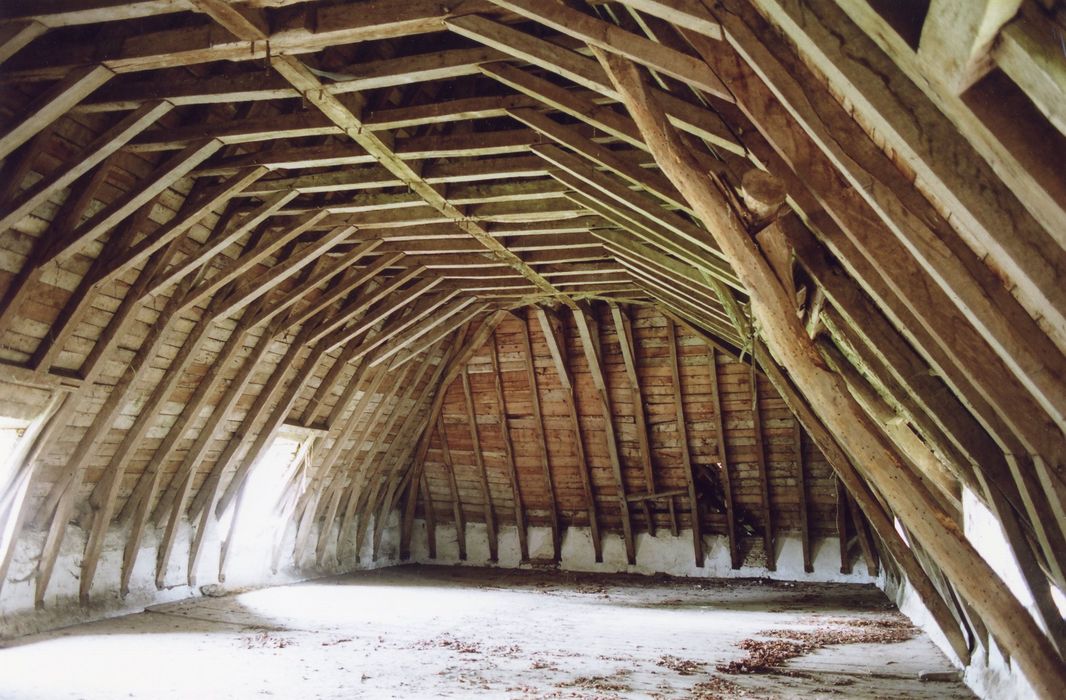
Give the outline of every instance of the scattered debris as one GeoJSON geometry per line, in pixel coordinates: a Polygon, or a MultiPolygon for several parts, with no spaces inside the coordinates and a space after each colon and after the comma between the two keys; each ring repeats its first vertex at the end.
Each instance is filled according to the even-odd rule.
{"type": "Polygon", "coordinates": [[[557,684],[558,687],[577,688],[588,690],[625,692],[631,689],[629,684],[622,681],[633,672],[629,669],[618,669],[612,674],[604,676],[582,676],[557,684]]]}
{"type": "Polygon", "coordinates": [[[411,648],[423,650],[434,648],[447,648],[459,653],[472,653],[470,654],[482,653],[480,643],[464,641],[446,634],[434,639],[417,641],[411,648]]]}
{"type": "Polygon", "coordinates": [[[771,673],[784,673],[779,667],[786,661],[831,645],[871,643],[889,644],[905,641],[917,635],[919,631],[901,616],[888,616],[877,619],[861,618],[832,618],[821,621],[822,626],[812,631],[788,630],[776,630],[762,631],[760,635],[771,639],[744,639],[737,645],[749,653],[744,658],[716,666],[719,671],[732,674],[771,673]]]}
{"type": "Polygon", "coordinates": [[[740,693],[740,688],[736,683],[720,676],[712,675],[706,680],[700,682],[693,686],[690,697],[693,700],[724,700],[731,698],[744,697],[740,693]]]}
{"type": "Polygon", "coordinates": [[[669,655],[662,655],[656,662],[657,666],[664,667],[683,675],[693,675],[702,671],[705,665],[704,663],[669,655]]]}
{"type": "Polygon", "coordinates": [[[494,646],[488,649],[488,652],[493,655],[504,658],[516,658],[520,656],[522,652],[521,647],[516,644],[509,645],[504,645],[494,646]]]}
{"type": "Polygon", "coordinates": [[[293,644],[293,642],[280,636],[273,634],[270,631],[262,630],[252,635],[243,639],[241,643],[242,647],[249,649],[260,648],[285,648],[293,644]]]}
{"type": "Polygon", "coordinates": [[[339,644],[353,641],[353,638],[349,637],[344,638],[340,638],[332,640],[328,640],[321,643],[321,646],[334,646],[339,644]]]}

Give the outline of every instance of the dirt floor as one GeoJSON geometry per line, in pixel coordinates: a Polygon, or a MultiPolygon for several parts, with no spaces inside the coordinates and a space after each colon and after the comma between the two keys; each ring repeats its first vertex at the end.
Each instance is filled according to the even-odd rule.
{"type": "Polygon", "coordinates": [[[0,649],[0,698],[431,698],[435,697],[552,698],[972,698],[928,636],[911,627],[875,587],[846,584],[794,584],[753,580],[715,581],[571,574],[558,572],[406,566],[282,587],[165,605],[137,614],[23,638],[0,649]]]}

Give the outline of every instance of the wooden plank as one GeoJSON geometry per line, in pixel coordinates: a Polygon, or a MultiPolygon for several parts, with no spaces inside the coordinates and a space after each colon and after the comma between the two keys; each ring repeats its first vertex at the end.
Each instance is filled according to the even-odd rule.
{"type": "Polygon", "coordinates": [[[764,524],[763,531],[764,547],[767,568],[771,571],[776,571],[776,550],[774,542],[774,532],[769,482],[769,470],[766,457],[765,441],[766,437],[763,432],[761,412],[758,390],[756,366],[752,362],[750,377],[750,386],[752,401],[751,407],[753,424],[753,430],[755,438],[756,464],[758,470],[763,520],[764,524]]]}
{"type": "MultiPolygon", "coordinates": [[[[835,90],[855,106],[854,114],[866,131],[875,134],[915,171],[918,182],[940,201],[957,231],[977,254],[994,258],[1000,274],[1014,287],[1013,292],[1032,315],[1045,318],[1042,325],[1062,346],[1066,319],[1061,318],[1066,303],[1058,297],[1064,292],[1054,281],[1062,276],[1064,256],[1061,246],[1008,187],[989,163],[937,106],[843,11],[828,3],[815,5],[788,0],[756,0],[761,13],[790,37],[835,90]],[[996,235],[1006,226],[1013,231],[1012,237],[996,235]]],[[[1001,48],[1009,42],[1004,31],[1001,48]]]]}
{"type": "MultiPolygon", "coordinates": [[[[450,30],[504,53],[559,75],[579,85],[614,101],[618,101],[618,94],[596,62],[555,42],[541,39],[481,16],[468,15],[449,19],[445,22],[450,30]]],[[[736,137],[717,114],[692,104],[666,91],[657,91],[656,95],[664,103],[671,122],[692,135],[706,139],[719,147],[741,154],[745,151],[737,145],[736,137]]]]}
{"type": "Polygon", "coordinates": [[[808,507],[803,430],[798,418],[793,415],[793,445],[797,496],[800,524],[801,547],[805,573],[813,572],[812,553],[810,531],[810,519],[808,507]]]}
{"type": "MultiPolygon", "coordinates": [[[[917,271],[909,259],[918,261],[922,279],[932,278],[946,299],[935,311],[959,317],[951,338],[941,338],[942,344],[962,359],[965,353],[981,357],[980,371],[970,369],[977,376],[997,376],[997,382],[984,382],[984,392],[997,397],[1000,411],[1010,420],[1028,413],[1028,419],[1016,421],[1015,430],[1033,443],[1035,453],[1050,454],[1066,449],[1061,438],[1066,420],[1066,359],[1003,285],[1002,281],[959,237],[883,151],[835,100],[813,107],[810,96],[824,89],[799,59],[779,45],[765,46],[747,23],[757,20],[739,9],[719,16],[730,44],[734,45],[748,68],[739,68],[723,60],[720,51],[704,57],[715,62],[724,75],[752,74],[752,86],[764,84],[832,165],[834,177],[844,178],[851,186],[841,191],[837,206],[848,198],[869,209],[892,235],[874,235],[868,221],[864,226],[844,229],[863,253],[905,296],[930,286],[920,281],[905,285],[898,282],[917,271]],[[1053,433],[1033,431],[1031,425],[1048,421],[1060,428],[1053,433]],[[1004,367],[1007,376],[1000,376],[989,368],[1004,367]]],[[[740,104],[760,129],[770,131],[760,122],[759,107],[740,104]]],[[[911,306],[927,313],[926,303],[911,299],[911,306]]]]}
{"type": "Polygon", "coordinates": [[[149,216],[152,204],[143,207],[124,223],[121,229],[110,236],[86,274],[82,277],[77,286],[51,325],[47,339],[39,344],[30,360],[31,366],[38,371],[49,369],[97,297],[98,287],[92,281],[107,264],[108,260],[126,249],[134,234],[149,216]]]}
{"type": "Polygon", "coordinates": [[[25,20],[8,23],[0,27],[0,64],[13,56],[21,49],[46,32],[48,27],[42,23],[35,20],[25,20]]]}
{"type": "Polygon", "coordinates": [[[503,390],[498,350],[495,334],[489,340],[491,365],[494,378],[494,391],[499,413],[498,417],[511,484],[512,492],[514,515],[518,537],[521,561],[526,562],[529,558],[527,523],[514,454],[514,449],[509,426],[505,396],[503,390]]]}
{"type": "Polygon", "coordinates": [[[718,189],[708,185],[706,175],[699,169],[644,88],[642,78],[631,64],[605,55],[599,55],[625,97],[625,104],[640,126],[660,164],[715,234],[734,267],[750,292],[754,315],[761,320],[761,332],[771,352],[782,359],[793,380],[818,408],[827,426],[850,453],[869,456],[861,461],[866,476],[888,500],[895,513],[939,560],[947,573],[1024,670],[1038,692],[1053,693],[1066,682],[1066,672],[1056,665],[1057,653],[1004,584],[970,544],[963,533],[907,475],[899,456],[885,447],[857,404],[849,397],[836,376],[823,370],[812,344],[796,314],[793,291],[784,289],[767,261],[755,247],[749,234],[729,213],[730,205],[718,189]]]}
{"type": "Polygon", "coordinates": [[[497,4],[562,33],[599,48],[619,54],[659,72],[683,81],[724,101],[732,101],[732,95],[728,89],[706,64],[691,56],[630,32],[616,25],[596,18],[565,5],[533,2],[529,0],[492,0],[497,4]]]}
{"type": "Polygon", "coordinates": [[[474,297],[458,298],[431,320],[426,321],[392,339],[388,346],[382,347],[366,360],[374,367],[394,357],[390,364],[390,368],[395,368],[415,358],[419,352],[441,339],[441,338],[488,309],[489,304],[485,302],[477,303],[474,297]]]}
{"type": "MultiPolygon", "coordinates": [[[[222,370],[229,366],[243,346],[253,309],[249,309],[249,316],[238,323],[190,397],[161,444],[156,448],[135,488],[119,516],[119,521],[131,521],[125,545],[121,573],[120,592],[124,597],[129,591],[129,585],[140,549],[140,543],[150,515],[152,505],[161,483],[164,465],[185,433],[190,423],[201,411],[222,378],[222,370]]],[[[264,332],[264,337],[246,361],[252,368],[269,343],[270,332],[264,332]]],[[[180,471],[173,478],[181,482],[185,477],[180,471]]]]}
{"type": "Polygon", "coordinates": [[[1063,105],[1063,96],[1066,91],[1066,73],[1061,48],[1056,40],[1057,31],[1033,8],[1023,4],[1021,14],[1004,27],[993,49],[996,64],[1019,86],[1059,132],[1066,134],[1066,109],[1063,105]]]}
{"type": "Polygon", "coordinates": [[[521,350],[529,394],[537,446],[539,450],[543,472],[545,491],[547,495],[552,535],[553,559],[558,562],[561,558],[562,526],[560,519],[555,487],[545,429],[533,352],[529,329],[529,315],[518,312],[514,315],[520,324],[521,350]]]}
{"type": "MultiPolygon", "coordinates": [[[[444,401],[448,385],[443,381],[433,389],[436,393],[428,412],[421,436],[415,449],[410,470],[412,475],[408,482],[408,497],[403,515],[400,546],[401,559],[410,558],[410,539],[413,527],[417,498],[411,486],[424,474],[426,457],[431,443],[434,429],[443,410],[444,401]]],[[[466,328],[458,334],[464,347],[457,352],[461,357],[467,352],[471,352],[467,337],[470,329],[466,328]]],[[[451,379],[447,376],[443,378],[450,383],[451,379]]],[[[446,358],[442,357],[441,362],[445,364],[446,358]]]]}
{"type": "Polygon", "coordinates": [[[213,317],[205,312],[186,338],[177,354],[170,363],[164,375],[145,402],[139,406],[139,412],[132,425],[127,431],[107,466],[95,490],[100,491],[99,507],[95,511],[82,559],[79,587],[81,604],[87,606],[91,588],[104,545],[104,540],[111,523],[123,477],[139,445],[157,417],[163,402],[167,400],[195,357],[201,350],[213,323],[213,317]]]}
{"type": "Polygon", "coordinates": [[[22,193],[0,214],[0,230],[6,230],[39,207],[56,192],[71,185],[74,181],[101,163],[139,133],[153,124],[172,109],[172,104],[162,101],[148,102],[94,139],[80,151],[76,157],[71,159],[49,176],[44,178],[22,193]]]}
{"type": "Polygon", "coordinates": [[[367,284],[376,278],[389,268],[398,264],[403,258],[402,254],[398,254],[379,256],[373,263],[361,268],[352,269],[341,283],[329,289],[317,299],[300,311],[292,313],[286,323],[288,329],[295,328],[317,314],[323,311],[336,302],[342,299],[351,292],[367,284]]]}
{"type": "Polygon", "coordinates": [[[944,0],[931,0],[922,27],[917,53],[929,76],[957,95],[961,94],[994,67],[991,49],[1001,29],[1016,13],[1022,4],[1021,0],[977,0],[961,3],[944,0]]]}
{"type": "MultiPolygon", "coordinates": [[[[193,488],[196,470],[209,445],[216,436],[220,426],[244,391],[256,367],[273,340],[271,333],[263,333],[252,351],[215,405],[210,416],[200,429],[196,438],[187,451],[175,474],[172,487],[174,495],[169,511],[163,536],[157,549],[155,581],[158,588],[165,586],[167,571],[181,518],[185,515],[187,500],[193,488]]],[[[218,460],[224,466],[229,462],[242,443],[245,435],[265,408],[270,397],[283,377],[286,367],[282,367],[280,371],[276,368],[256,398],[241,424],[230,439],[218,460]]],[[[202,542],[206,533],[205,525],[202,521],[196,531],[202,542]]],[[[211,488],[212,478],[210,474],[201,488],[211,488]]],[[[191,568],[188,572],[190,577],[195,577],[191,568]]],[[[163,513],[157,513],[157,519],[161,519],[163,513]]],[[[132,571],[132,560],[127,570],[132,571]]]]}
{"type": "MultiPolygon", "coordinates": [[[[618,339],[627,377],[630,385],[630,392],[639,454],[644,477],[645,488],[652,494],[656,491],[654,468],[651,458],[652,452],[648,435],[648,424],[636,362],[636,349],[630,316],[624,313],[616,303],[609,306],[618,339]]],[[[655,536],[656,525],[650,505],[646,501],[641,503],[649,535],[655,536]]],[[[677,535],[677,516],[672,497],[668,502],[673,534],[677,535]]]]}
{"type": "MultiPolygon", "coordinates": [[[[264,295],[307,267],[314,264],[334,248],[347,242],[356,228],[351,226],[340,226],[322,235],[314,242],[303,246],[254,278],[240,280],[235,288],[217,305],[219,318],[231,315],[264,295]]],[[[351,252],[360,257],[376,247],[381,242],[375,240],[363,243],[354,247],[351,252]]]]}
{"type": "Polygon", "coordinates": [[[154,287],[151,294],[159,294],[169,286],[182,279],[204,265],[212,258],[247,234],[256,229],[267,219],[279,211],[285,204],[297,195],[293,192],[282,192],[268,198],[259,206],[231,224],[230,218],[235,210],[233,200],[229,202],[228,209],[219,220],[212,234],[200,249],[172,268],[154,287]]]}
{"type": "Polygon", "coordinates": [[[574,396],[575,392],[565,353],[565,341],[559,338],[556,328],[559,320],[555,317],[549,318],[547,311],[542,306],[536,306],[535,311],[560,383],[563,389],[563,395],[569,416],[577,464],[577,468],[585,495],[590,530],[596,562],[602,562],[602,544],[589,466],[586,457],[583,437],[574,396]]]}
{"type": "Polygon", "coordinates": [[[343,314],[337,314],[336,318],[328,318],[317,328],[311,342],[325,338],[330,344],[326,347],[331,346],[334,342],[332,338],[327,338],[332,332],[341,328],[347,323],[349,317],[363,314],[372,306],[426,272],[425,266],[414,265],[409,267],[402,268],[399,272],[387,278],[379,278],[377,286],[373,289],[364,289],[357,299],[343,306],[343,314]]]}
{"type": "MultiPolygon", "coordinates": [[[[336,97],[328,93],[319,79],[298,59],[290,55],[275,55],[270,57],[271,65],[312,104],[392,173],[396,175],[430,206],[455,223],[460,228],[483,244],[495,257],[511,266],[541,291],[558,297],[569,305],[573,304],[546,280],[498,241],[489,235],[486,230],[463,211],[453,205],[395,152],[391,146],[369,130],[365,130],[363,121],[336,97]]],[[[219,0],[196,0],[197,8],[205,12],[235,35],[255,43],[272,39],[261,27],[219,0]]]]}
{"type": "MultiPolygon", "coordinates": [[[[402,466],[408,464],[416,447],[415,435],[420,429],[423,433],[428,429],[435,398],[440,388],[440,381],[451,361],[458,351],[458,346],[444,337],[437,346],[441,353],[435,369],[425,382],[425,388],[412,399],[413,403],[393,440],[384,453],[379,463],[378,472],[385,481],[386,489],[380,492],[373,509],[376,513],[374,535],[373,555],[376,560],[381,550],[381,544],[389,516],[396,508],[405,483],[414,484],[425,476],[424,470],[418,474],[402,466]],[[423,418],[423,408],[428,410],[423,418]]],[[[436,354],[431,350],[426,353],[423,365],[423,375],[433,364],[431,355],[436,354]]]]}
{"type": "Polygon", "coordinates": [[[29,516],[29,488],[42,464],[41,455],[56,434],[65,424],[64,417],[69,414],[63,407],[74,403],[75,399],[69,392],[61,391],[54,394],[45,409],[25,430],[22,436],[23,444],[18,447],[12,458],[13,472],[5,480],[3,487],[5,495],[0,501],[0,569],[0,592],[8,579],[8,573],[17,550],[16,544],[29,516]]]}
{"type": "Polygon", "coordinates": [[[675,420],[678,437],[678,444],[687,486],[695,561],[696,567],[703,567],[705,554],[704,549],[702,522],[696,490],[688,436],[687,421],[683,404],[683,390],[678,360],[676,330],[672,321],[668,321],[666,325],[672,378],[675,420]]]}
{"type": "Polygon", "coordinates": [[[482,502],[482,514],[486,525],[490,555],[489,562],[498,562],[498,538],[496,526],[496,520],[491,497],[487,475],[487,468],[483,459],[477,425],[477,415],[474,408],[468,370],[464,370],[461,374],[463,392],[472,445],[472,451],[479,479],[482,502]]]}
{"type": "Polygon", "coordinates": [[[872,577],[876,577],[879,571],[879,567],[877,551],[860,510],[854,498],[848,493],[847,498],[848,510],[857,535],[866,565],[867,573],[872,577]]]}
{"type": "MultiPolygon", "coordinates": [[[[249,473],[255,468],[283,420],[287,416],[296,397],[321,356],[322,348],[317,344],[299,361],[305,338],[303,330],[291,343],[285,357],[279,365],[282,370],[277,382],[266,385],[257,400],[266,393],[264,405],[272,401],[285,378],[292,371],[292,376],[276,404],[255,433],[255,437],[245,452],[225,490],[220,491],[222,477],[255,424],[245,421],[242,425],[244,432],[233,437],[192,502],[190,517],[195,517],[199,508],[200,521],[190,549],[187,571],[189,586],[195,586],[204,543],[223,513],[243,491],[242,487],[249,473]]],[[[254,412],[248,414],[256,420],[262,415],[262,411],[254,412]]],[[[224,556],[220,562],[220,578],[224,567],[224,556]]]]}
{"type": "Polygon", "coordinates": [[[717,456],[723,490],[723,499],[726,505],[727,533],[732,569],[739,569],[742,563],[736,526],[735,504],[727,448],[727,444],[718,374],[717,350],[710,346],[707,350],[708,358],[708,367],[714,415],[717,456]]]}
{"type": "Polygon", "coordinates": [[[184,203],[174,218],[147,235],[122,255],[109,262],[96,281],[101,284],[112,279],[145,260],[158,250],[186,232],[218,207],[253,183],[268,171],[264,168],[252,168],[227,178],[215,186],[207,189],[184,203]]]}
{"type": "Polygon", "coordinates": [[[604,370],[601,363],[598,333],[598,324],[591,325],[586,308],[574,312],[574,317],[592,380],[597,392],[603,419],[605,441],[618,496],[619,514],[621,519],[628,563],[636,564],[635,538],[633,533],[632,516],[626,497],[626,491],[614,422],[614,414],[611,404],[604,370]]]}
{"type": "Polygon", "coordinates": [[[428,487],[427,478],[424,472],[419,480],[419,488],[424,505],[424,509],[427,532],[428,554],[430,559],[436,559],[436,515],[432,500],[432,495],[428,487]]]}
{"type": "Polygon", "coordinates": [[[841,480],[836,478],[836,497],[835,502],[836,524],[839,548],[840,564],[840,574],[850,574],[852,570],[852,565],[849,552],[849,542],[847,522],[848,517],[847,504],[847,492],[841,480]]]}
{"type": "MultiPolygon", "coordinates": [[[[34,240],[28,257],[6,288],[0,303],[0,332],[6,333],[11,327],[22,308],[39,288],[43,274],[47,269],[47,252],[51,242],[51,237],[43,236],[34,240]]],[[[55,215],[49,227],[58,233],[75,226],[91,203],[94,197],[105,183],[110,171],[110,163],[104,163],[96,168],[90,177],[76,184],[55,215]]]]}
{"type": "MultiPolygon", "coordinates": [[[[457,298],[461,292],[457,289],[440,293],[422,301],[407,312],[394,318],[384,325],[374,338],[365,338],[360,341],[353,357],[357,359],[363,357],[407,331],[413,333],[417,332],[418,324],[457,298]]],[[[364,329],[360,330],[361,322],[350,328],[344,328],[337,331],[334,337],[330,338],[331,347],[336,347],[342,344],[352,342],[364,329]]],[[[410,295],[403,295],[403,304],[410,299],[410,295]]],[[[450,309],[446,307],[442,313],[451,313],[450,309]]],[[[404,307],[400,306],[396,311],[403,311],[404,307]]],[[[458,304],[464,300],[456,300],[458,304]]]]}
{"type": "Polygon", "coordinates": [[[1061,144],[1061,135],[1048,126],[1044,127],[1034,121],[1028,121],[1025,129],[1015,129],[1012,116],[1022,105],[997,89],[995,84],[977,84],[962,98],[944,87],[936,76],[927,76],[925,65],[907,42],[895,32],[869,4],[838,2],[837,6],[886,53],[899,68],[938,108],[989,164],[1001,180],[1021,201],[1023,206],[1062,247],[1066,238],[1066,188],[1059,176],[1059,159],[1054,154],[1058,149],[1047,147],[1051,143],[1061,144]],[[1009,130],[1011,138],[1004,138],[1009,130]]]}
{"type": "Polygon", "coordinates": [[[448,446],[445,424],[441,415],[437,417],[437,432],[440,443],[442,460],[447,476],[453,511],[453,523],[455,527],[460,561],[465,561],[467,557],[466,538],[466,527],[460,495],[456,481],[454,465],[448,446]]]}
{"type": "Polygon", "coordinates": [[[14,150],[51,124],[112,77],[115,73],[102,66],[87,66],[73,70],[55,85],[28,105],[24,111],[12,120],[12,125],[0,137],[0,158],[7,158],[14,150]]]}
{"type": "Polygon", "coordinates": [[[124,194],[69,233],[57,237],[45,255],[44,262],[65,259],[80,251],[88,244],[118,224],[139,208],[150,201],[217,151],[221,144],[215,141],[199,142],[180,152],[162,164],[144,181],[124,194]]]}
{"type": "Polygon", "coordinates": [[[174,315],[178,308],[181,294],[175,294],[167,303],[156,322],[145,336],[139,349],[127,366],[102,407],[98,411],[64,466],[56,485],[63,484],[62,493],[56,506],[38,562],[38,573],[36,585],[35,600],[37,605],[43,605],[45,594],[57,561],[70,517],[91,456],[99,447],[114,419],[130,398],[130,391],[138,386],[163,342],[172,334],[174,315]]]}
{"type": "MultiPolygon", "coordinates": [[[[269,231],[255,241],[255,245],[251,246],[213,275],[197,284],[189,293],[183,302],[184,308],[190,308],[212,297],[226,286],[236,282],[252,269],[265,261],[300,236],[328,214],[321,212],[298,217],[279,229],[269,231]]],[[[220,298],[220,304],[211,304],[215,309],[227,307],[220,298]]],[[[235,290],[231,289],[223,296],[227,297],[235,290]]],[[[275,267],[281,273],[281,264],[275,267]]]]}

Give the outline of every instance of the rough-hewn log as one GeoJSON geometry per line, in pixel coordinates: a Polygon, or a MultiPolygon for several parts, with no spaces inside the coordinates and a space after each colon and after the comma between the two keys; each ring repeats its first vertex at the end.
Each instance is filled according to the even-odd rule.
{"type": "Polygon", "coordinates": [[[710,187],[644,85],[643,79],[631,63],[605,55],[601,55],[629,110],[641,128],[656,159],[708,225],[752,295],[752,305],[770,352],[774,354],[846,449],[864,465],[866,474],[891,504],[896,513],[931,553],[1022,667],[1038,692],[1053,694],[1066,683],[1066,674],[1057,653],[1018,601],[968,541],[963,533],[919,484],[892,475],[909,473],[896,454],[885,448],[866,417],[841,384],[841,380],[827,370],[795,314],[792,290],[785,290],[717,188],[710,187]]]}

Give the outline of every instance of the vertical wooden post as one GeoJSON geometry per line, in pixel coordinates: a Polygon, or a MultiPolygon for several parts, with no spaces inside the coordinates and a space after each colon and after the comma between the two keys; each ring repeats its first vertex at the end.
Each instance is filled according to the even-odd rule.
{"type": "Polygon", "coordinates": [[[849,554],[847,520],[847,493],[842,481],[838,477],[835,481],[836,489],[836,524],[839,541],[840,565],[840,573],[845,574],[851,573],[852,568],[849,554]]]}
{"type": "Polygon", "coordinates": [[[602,539],[601,539],[589,466],[585,454],[582,432],[574,396],[574,390],[565,353],[565,344],[557,337],[555,325],[542,307],[536,307],[536,313],[559,379],[564,389],[563,395],[570,417],[574,438],[574,447],[578,463],[577,467],[585,491],[589,524],[596,562],[602,562],[602,539]]]}
{"type": "Polygon", "coordinates": [[[698,567],[704,566],[704,556],[702,526],[691,460],[686,420],[683,404],[683,391],[677,353],[676,330],[673,321],[668,319],[667,324],[670,359],[674,391],[674,400],[679,448],[687,485],[695,561],[698,567]]]}
{"type": "Polygon", "coordinates": [[[499,410],[499,423],[506,457],[509,469],[509,475],[512,488],[514,517],[520,549],[521,561],[528,561],[529,555],[527,532],[527,526],[513,446],[509,430],[505,398],[502,387],[502,380],[495,335],[489,338],[491,364],[493,371],[496,402],[499,410]]]}
{"type": "Polygon", "coordinates": [[[752,401],[753,431],[754,435],[762,503],[764,526],[764,547],[767,567],[771,572],[776,570],[776,555],[774,539],[774,532],[770,496],[768,472],[761,418],[761,410],[758,393],[756,362],[752,359],[750,377],[752,401]]]}
{"type": "Polygon", "coordinates": [[[727,450],[726,437],[718,379],[718,371],[717,350],[712,346],[707,346],[708,361],[708,368],[715,420],[716,439],[721,481],[726,510],[728,547],[730,551],[731,566],[734,570],[739,568],[742,562],[740,554],[736,526],[734,499],[727,450]]]}
{"type": "Polygon", "coordinates": [[[436,559],[436,534],[435,523],[436,515],[433,504],[431,492],[429,488],[426,474],[423,470],[419,482],[419,486],[422,496],[424,507],[424,518],[426,523],[428,554],[430,559],[436,559]]]}
{"type": "Polygon", "coordinates": [[[482,455],[477,426],[476,413],[474,408],[468,370],[464,369],[461,374],[465,402],[475,464],[478,471],[482,495],[483,513],[487,531],[491,562],[498,562],[498,539],[495,515],[493,508],[489,483],[487,476],[487,469],[482,455]]]}
{"type": "Polygon", "coordinates": [[[465,561],[467,557],[465,519],[455,474],[454,464],[452,460],[448,444],[445,424],[442,411],[437,420],[437,432],[439,437],[442,459],[447,474],[453,510],[453,521],[456,531],[459,559],[465,561]]]}
{"type": "Polygon", "coordinates": [[[538,445],[541,451],[543,472],[551,522],[553,550],[553,558],[557,563],[561,557],[561,527],[551,468],[549,452],[546,438],[532,347],[528,325],[528,318],[524,316],[517,316],[520,323],[523,352],[531,403],[535,431],[538,445]]]}
{"type": "Polygon", "coordinates": [[[597,393],[603,419],[605,441],[613,475],[616,483],[619,511],[628,564],[636,564],[636,556],[632,525],[632,517],[627,499],[621,462],[614,425],[614,419],[604,373],[600,358],[601,353],[595,328],[591,325],[584,309],[575,309],[573,314],[593,383],[597,393]]]}
{"type": "Polygon", "coordinates": [[[861,512],[854,498],[849,493],[847,499],[848,509],[867,567],[867,571],[870,576],[876,576],[878,572],[878,559],[877,552],[861,512]]]}
{"type": "Polygon", "coordinates": [[[809,573],[813,572],[813,567],[811,547],[806,483],[804,443],[802,426],[797,418],[793,416],[793,444],[794,448],[798,503],[800,523],[802,554],[805,572],[809,573]]]}
{"type": "MultiPolygon", "coordinates": [[[[610,309],[619,341],[627,376],[629,380],[637,439],[647,492],[655,493],[656,488],[647,427],[647,420],[636,363],[635,345],[631,323],[628,316],[623,313],[617,304],[611,304],[610,309]]],[[[641,503],[649,534],[654,537],[656,527],[650,499],[643,499],[641,503]]],[[[676,514],[672,497],[668,500],[672,523],[676,523],[676,514]]],[[[674,528],[676,534],[676,524],[674,528]]]]}

